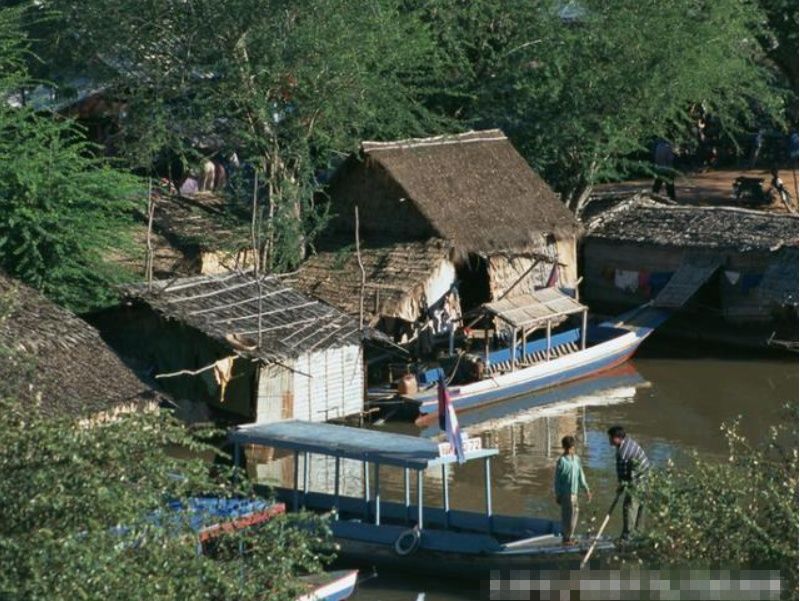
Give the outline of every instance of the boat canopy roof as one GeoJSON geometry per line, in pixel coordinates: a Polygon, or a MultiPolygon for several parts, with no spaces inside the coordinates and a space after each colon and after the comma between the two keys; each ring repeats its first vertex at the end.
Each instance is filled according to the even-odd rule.
{"type": "MultiPolygon", "coordinates": [[[[455,454],[442,454],[438,443],[428,439],[407,435],[331,424],[291,420],[264,424],[256,424],[241,426],[229,433],[229,440],[237,444],[253,444],[351,459],[373,463],[420,469],[457,462],[455,454]]],[[[465,449],[465,459],[471,460],[489,457],[498,454],[498,449],[465,449]]]]}
{"type": "Polygon", "coordinates": [[[514,327],[521,328],[586,311],[587,307],[555,288],[551,287],[482,305],[485,311],[499,318],[514,327]]]}

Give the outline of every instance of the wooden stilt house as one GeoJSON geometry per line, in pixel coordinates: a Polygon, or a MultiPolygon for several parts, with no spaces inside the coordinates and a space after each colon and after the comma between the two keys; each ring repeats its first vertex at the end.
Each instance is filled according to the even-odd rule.
{"type": "Polygon", "coordinates": [[[386,142],[363,142],[359,153],[351,156],[333,176],[328,191],[336,218],[332,227],[352,240],[355,227],[353,210],[358,206],[360,217],[360,234],[367,246],[382,247],[434,238],[446,241],[452,248],[461,301],[465,310],[499,298],[529,293],[552,282],[566,288],[573,287],[577,279],[576,245],[580,227],[572,214],[538,174],[533,170],[499,129],[453,135],[386,142]]]}
{"type": "Polygon", "coordinates": [[[363,409],[364,371],[359,323],[350,316],[324,303],[297,292],[282,277],[233,272],[214,276],[199,276],[132,286],[126,289],[128,300],[125,307],[113,315],[114,343],[134,353],[154,374],[161,386],[176,399],[207,403],[216,409],[237,415],[239,419],[262,423],[291,419],[322,421],[358,414],[363,409]]]}

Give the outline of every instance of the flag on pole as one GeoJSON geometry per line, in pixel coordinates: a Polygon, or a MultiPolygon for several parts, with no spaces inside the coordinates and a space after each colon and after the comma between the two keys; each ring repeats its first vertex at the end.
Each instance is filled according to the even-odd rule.
{"type": "Polygon", "coordinates": [[[546,287],[550,288],[558,286],[559,280],[559,263],[554,263],[549,277],[547,282],[546,287]]]}
{"type": "Polygon", "coordinates": [[[443,377],[440,377],[438,384],[438,396],[439,418],[440,429],[444,430],[448,441],[452,450],[456,455],[459,463],[466,462],[461,431],[458,422],[455,410],[453,406],[443,377]]]}

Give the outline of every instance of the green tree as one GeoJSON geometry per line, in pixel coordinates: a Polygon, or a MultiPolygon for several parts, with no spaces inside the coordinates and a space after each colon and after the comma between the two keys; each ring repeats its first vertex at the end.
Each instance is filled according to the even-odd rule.
{"type": "Polygon", "coordinates": [[[330,546],[325,522],[309,516],[280,516],[260,525],[221,536],[212,555],[196,554],[196,535],[185,521],[153,518],[159,512],[170,515],[167,502],[199,494],[223,497],[252,495],[246,481],[235,484],[228,469],[218,468],[213,474],[200,456],[214,454],[214,449],[166,414],[128,414],[110,421],[88,424],[50,416],[44,409],[3,396],[0,400],[0,533],[0,599],[141,599],[149,601],[183,599],[268,599],[276,601],[295,599],[302,589],[296,577],[299,571],[320,571],[330,546]],[[241,542],[247,552],[238,551],[241,542]]]}
{"type": "Polygon", "coordinates": [[[777,425],[770,427],[763,440],[753,443],[740,433],[739,419],[720,428],[729,445],[728,462],[717,462],[694,455],[685,468],[670,464],[666,469],[653,472],[644,495],[651,518],[643,535],[641,552],[645,559],[664,565],[724,564],[759,569],[779,569],[788,586],[789,597],[796,598],[798,582],[798,451],[797,406],[786,408],[777,425]]]}
{"type": "Polygon", "coordinates": [[[492,125],[504,128],[529,161],[537,167],[577,212],[581,209],[595,183],[622,176],[647,164],[630,157],[649,155],[648,144],[654,137],[666,137],[678,145],[692,141],[692,108],[702,105],[716,116],[729,131],[748,122],[755,109],[775,114],[782,108],[772,73],[763,64],[763,50],[756,39],[765,18],[756,5],[737,0],[656,2],[639,0],[558,2],[552,3],[441,0],[419,4],[454,65],[447,82],[457,93],[449,97],[433,96],[432,103],[471,125],[492,125]]]}
{"type": "Polygon", "coordinates": [[[112,296],[110,285],[124,277],[126,273],[106,260],[108,254],[124,246],[133,217],[134,195],[144,196],[135,179],[116,170],[94,156],[82,133],[72,122],[37,113],[27,106],[20,106],[20,92],[32,86],[24,64],[29,45],[19,26],[25,11],[24,7],[0,9],[0,97],[4,99],[0,106],[0,268],[32,285],[56,301],[78,311],[94,308],[107,302],[112,296]]]}
{"type": "MultiPolygon", "coordinates": [[[[314,199],[321,187],[317,176],[364,138],[392,138],[424,133],[434,122],[419,100],[437,65],[435,46],[425,27],[412,14],[402,13],[394,0],[378,0],[365,5],[344,0],[277,1],[273,0],[125,0],[97,0],[90,11],[80,10],[83,3],[72,0],[50,0],[44,4],[61,15],[64,30],[72,32],[84,62],[102,56],[105,63],[95,66],[93,76],[126,98],[127,107],[120,137],[121,147],[132,164],[148,165],[160,148],[169,147],[194,160],[192,152],[205,145],[208,151],[235,152],[259,171],[264,207],[262,256],[265,269],[280,269],[296,263],[324,219],[326,209],[314,199]]],[[[241,193],[246,200],[252,193],[252,188],[241,193]]]]}

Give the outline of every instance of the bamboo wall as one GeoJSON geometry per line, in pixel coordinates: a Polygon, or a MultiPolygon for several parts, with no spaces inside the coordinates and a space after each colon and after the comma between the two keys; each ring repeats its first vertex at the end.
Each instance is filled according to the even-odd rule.
{"type": "MultiPolygon", "coordinates": [[[[498,299],[513,285],[507,296],[512,297],[522,294],[529,293],[547,284],[553,265],[542,261],[526,275],[524,275],[536,261],[533,257],[522,254],[495,254],[488,257],[488,272],[492,299],[498,299]]],[[[547,255],[564,264],[559,270],[559,286],[567,288],[574,287],[577,277],[577,243],[574,237],[551,242],[543,245],[536,251],[547,255]]]]}

